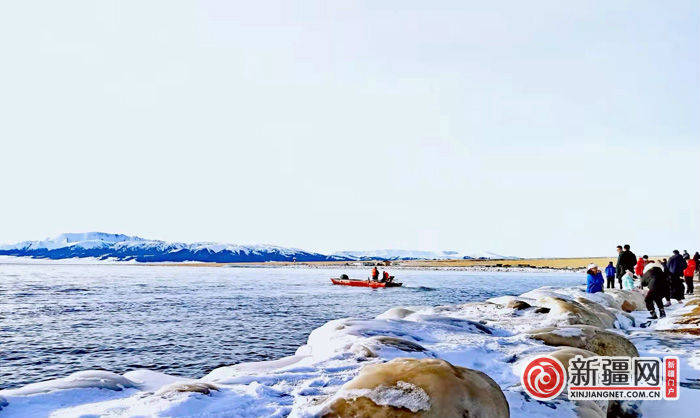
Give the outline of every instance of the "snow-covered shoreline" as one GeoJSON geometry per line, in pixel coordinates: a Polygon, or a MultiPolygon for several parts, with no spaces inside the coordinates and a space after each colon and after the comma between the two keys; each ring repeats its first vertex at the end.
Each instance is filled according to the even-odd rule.
{"type": "MultiPolygon", "coordinates": [[[[344,267],[353,268],[361,267],[361,264],[351,264],[347,266],[331,264],[291,263],[237,263],[233,264],[227,263],[223,264],[203,262],[138,262],[134,260],[103,259],[91,257],[58,259],[59,260],[40,258],[9,256],[0,255],[0,265],[5,264],[57,265],[122,265],[176,267],[190,267],[195,266],[199,267],[226,268],[246,268],[295,269],[314,269],[337,270],[344,267]]],[[[405,265],[391,265],[386,269],[391,270],[453,271],[480,272],[489,272],[562,273],[581,272],[581,269],[542,267],[496,266],[427,266],[405,265]]]]}
{"type": "MultiPolygon", "coordinates": [[[[700,331],[698,324],[685,319],[697,317],[698,297],[690,298],[684,305],[673,303],[666,318],[647,325],[641,292],[616,290],[592,295],[585,293],[581,287],[565,288],[542,287],[517,296],[504,296],[460,305],[395,307],[372,319],[341,318],[331,321],[313,331],[295,355],[271,361],[246,363],[218,368],[200,379],[190,379],[147,370],[133,370],[122,375],[106,372],[80,372],[67,377],[28,385],[20,388],[0,391],[0,418],[11,417],[137,416],[226,417],[282,416],[305,417],[323,415],[339,400],[360,396],[357,391],[342,389],[343,385],[360,375],[363,367],[401,358],[442,359],[453,365],[483,372],[496,382],[507,399],[511,417],[546,417],[556,410],[558,416],[605,416],[607,403],[572,403],[563,396],[548,402],[536,402],[525,395],[520,384],[519,374],[527,359],[533,355],[556,352],[566,347],[549,345],[555,339],[566,337],[569,344],[580,349],[595,350],[586,335],[610,339],[611,354],[622,355],[629,352],[629,340],[640,355],[660,356],[675,355],[681,359],[681,395],[678,401],[645,401],[638,410],[646,417],[691,417],[700,379],[700,338],[693,334],[700,331]],[[624,301],[635,306],[630,314],[621,309],[624,301]]],[[[371,398],[394,405],[414,405],[403,397],[405,387],[400,385],[386,392],[362,392],[371,398]]],[[[410,396],[424,395],[410,385],[410,396]]]]}

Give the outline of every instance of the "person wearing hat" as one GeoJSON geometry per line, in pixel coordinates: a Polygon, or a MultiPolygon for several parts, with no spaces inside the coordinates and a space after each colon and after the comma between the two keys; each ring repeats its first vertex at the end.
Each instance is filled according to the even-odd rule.
{"type": "Polygon", "coordinates": [[[604,283],[604,279],[601,272],[596,264],[592,263],[588,265],[587,272],[587,286],[586,293],[592,293],[603,292],[604,283]]]}

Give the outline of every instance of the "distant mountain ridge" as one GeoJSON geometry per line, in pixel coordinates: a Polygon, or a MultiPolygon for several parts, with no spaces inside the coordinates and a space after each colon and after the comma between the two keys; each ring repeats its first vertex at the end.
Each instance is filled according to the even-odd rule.
{"type": "Polygon", "coordinates": [[[383,259],[381,260],[439,260],[462,259],[518,259],[518,257],[506,256],[484,251],[476,253],[461,253],[457,251],[430,251],[412,250],[390,249],[385,250],[339,251],[330,255],[334,256],[343,257],[358,260],[383,259]]]}
{"type": "Polygon", "coordinates": [[[10,245],[0,245],[0,255],[46,259],[93,258],[105,260],[148,262],[250,262],[285,261],[350,261],[380,259],[386,260],[435,259],[512,259],[517,257],[508,257],[486,252],[473,255],[464,255],[454,251],[442,251],[438,252],[403,250],[347,251],[336,252],[330,255],[293,248],[270,245],[243,245],[206,242],[185,243],[146,239],[141,237],[99,232],[66,233],[41,241],[25,241],[10,245]]]}

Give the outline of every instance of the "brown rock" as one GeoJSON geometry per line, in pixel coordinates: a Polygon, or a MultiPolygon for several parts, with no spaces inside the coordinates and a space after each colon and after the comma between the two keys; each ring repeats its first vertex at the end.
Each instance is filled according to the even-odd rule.
{"type": "Polygon", "coordinates": [[[621,309],[626,312],[632,312],[636,310],[637,306],[632,302],[627,301],[629,300],[624,300],[621,306],[621,309]]]}
{"type": "Polygon", "coordinates": [[[566,370],[568,370],[569,362],[571,359],[577,355],[579,355],[585,358],[596,356],[597,354],[593,352],[583,349],[571,347],[566,347],[557,350],[548,354],[550,356],[555,358],[561,362],[566,370]]]}
{"type": "Polygon", "coordinates": [[[554,328],[550,327],[532,331],[529,333],[531,338],[539,340],[548,345],[555,346],[566,346],[584,349],[595,353],[602,356],[624,356],[635,357],[639,355],[637,350],[633,343],[626,338],[618,334],[599,328],[591,326],[577,324],[568,326],[554,328]]]}
{"type": "Polygon", "coordinates": [[[323,417],[382,418],[434,417],[449,418],[479,417],[486,418],[509,418],[509,408],[506,398],[497,384],[485,374],[475,370],[454,366],[444,360],[434,359],[396,359],[386,363],[365,366],[358,376],[343,386],[340,393],[329,402],[323,417]]]}
{"type": "Polygon", "coordinates": [[[506,307],[518,310],[521,310],[526,309],[531,307],[532,306],[528,303],[524,301],[520,300],[511,300],[511,301],[507,303],[506,307]]]}
{"type": "Polygon", "coordinates": [[[614,325],[617,320],[615,314],[611,312],[604,306],[600,304],[584,298],[578,297],[580,298],[575,299],[584,306],[591,311],[600,319],[603,324],[603,328],[614,328],[614,325]]]}
{"type": "Polygon", "coordinates": [[[613,303],[609,306],[613,308],[621,309],[622,304],[627,300],[628,305],[634,305],[636,310],[641,311],[646,310],[644,300],[644,293],[636,289],[632,290],[616,289],[605,289],[605,295],[611,297],[613,303]]]}
{"type": "Polygon", "coordinates": [[[550,308],[550,314],[558,314],[556,315],[566,314],[568,324],[574,324],[591,325],[597,327],[604,327],[607,325],[593,312],[580,303],[575,301],[568,301],[564,299],[556,297],[547,296],[542,298],[537,302],[544,306],[550,308]]]}

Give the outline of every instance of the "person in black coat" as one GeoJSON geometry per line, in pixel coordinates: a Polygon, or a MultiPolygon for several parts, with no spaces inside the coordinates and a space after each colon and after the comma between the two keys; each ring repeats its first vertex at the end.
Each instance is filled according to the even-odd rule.
{"type": "Polygon", "coordinates": [[[665,275],[667,283],[666,290],[667,288],[666,293],[664,296],[666,298],[667,302],[664,306],[669,306],[671,305],[670,282],[670,276],[668,272],[667,258],[663,258],[660,264],[662,265],[665,275]]]}
{"type": "Polygon", "coordinates": [[[679,250],[673,250],[673,254],[669,259],[667,263],[668,269],[670,292],[670,298],[677,299],[679,302],[684,299],[685,289],[683,278],[683,272],[687,266],[685,259],[680,254],[679,250]]]}
{"type": "Polygon", "coordinates": [[[637,262],[637,258],[635,254],[630,250],[630,245],[626,244],[624,247],[617,245],[618,256],[617,265],[616,269],[618,282],[619,282],[620,288],[622,288],[622,277],[627,270],[634,271],[637,262]]]}
{"type": "Polygon", "coordinates": [[[667,292],[667,283],[666,275],[661,265],[655,262],[651,262],[645,266],[644,273],[641,280],[641,284],[642,288],[647,287],[649,289],[645,297],[645,304],[650,313],[650,319],[658,319],[658,317],[666,317],[663,302],[663,298],[667,292]],[[659,311],[659,316],[657,317],[654,306],[655,303],[659,311]]]}

